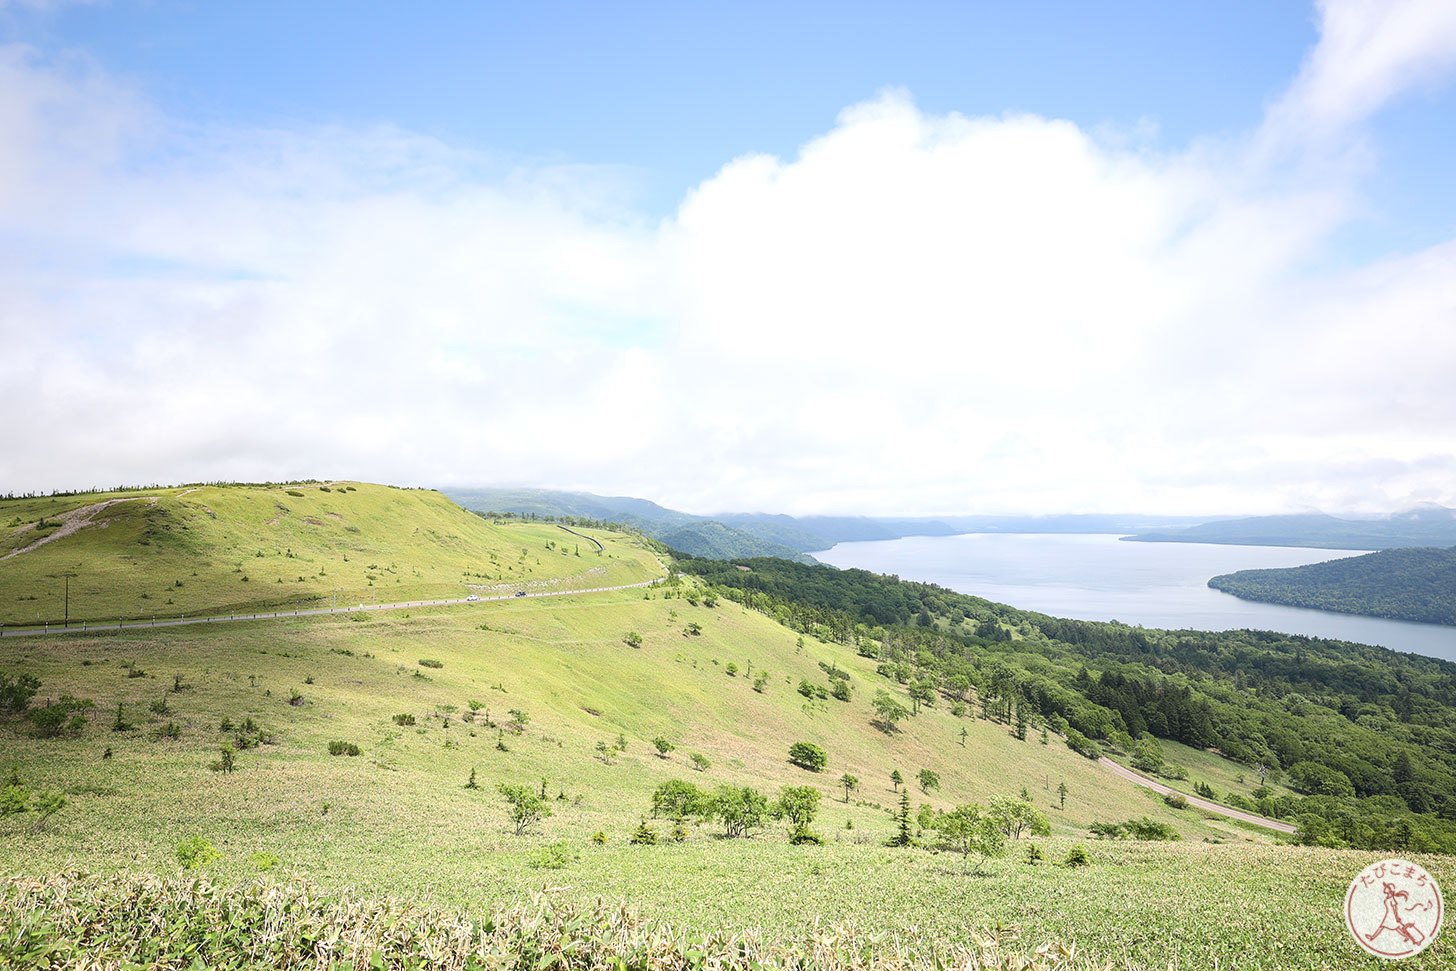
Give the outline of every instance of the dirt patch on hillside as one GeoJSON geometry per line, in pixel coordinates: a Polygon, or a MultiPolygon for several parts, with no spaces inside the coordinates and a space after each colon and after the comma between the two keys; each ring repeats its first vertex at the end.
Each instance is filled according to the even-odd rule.
{"type": "MultiPolygon", "coordinates": [[[[26,546],[12,551],[0,557],[3,560],[30,552],[46,544],[73,534],[83,528],[94,524],[94,517],[102,511],[116,504],[144,498],[155,504],[157,497],[131,497],[119,499],[112,499],[82,507],[54,517],[61,522],[61,526],[26,546]]],[[[96,525],[100,528],[106,528],[109,524],[109,520],[96,525]]],[[[35,530],[33,524],[24,529],[35,530]]]]}

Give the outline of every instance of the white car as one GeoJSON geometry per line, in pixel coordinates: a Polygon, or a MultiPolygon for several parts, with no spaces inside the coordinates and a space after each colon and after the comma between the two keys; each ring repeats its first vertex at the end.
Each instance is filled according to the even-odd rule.
{"type": "Polygon", "coordinates": [[[466,602],[476,602],[481,599],[478,595],[472,594],[465,598],[466,602]]]}

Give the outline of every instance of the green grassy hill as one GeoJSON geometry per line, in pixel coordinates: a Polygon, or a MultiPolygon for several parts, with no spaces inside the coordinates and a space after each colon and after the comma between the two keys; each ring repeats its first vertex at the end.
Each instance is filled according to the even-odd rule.
{"type": "Polygon", "coordinates": [[[66,573],[69,579],[69,616],[73,622],[452,597],[527,590],[572,589],[640,582],[661,575],[663,567],[639,542],[615,532],[600,535],[605,551],[552,525],[497,524],[465,511],[437,492],[357,483],[337,482],[270,486],[211,486],[0,501],[0,624],[60,623],[66,612],[66,573]]]}
{"type": "MultiPolygon", "coordinates": [[[[620,898],[698,932],[755,926],[795,936],[820,915],[908,933],[928,921],[957,941],[987,930],[1074,876],[1076,907],[1019,917],[1034,938],[1087,941],[1115,953],[1116,936],[1095,926],[1111,916],[1089,876],[1021,863],[1027,840],[992,869],[1002,875],[990,907],[970,893],[958,859],[884,848],[897,798],[889,774],[935,770],[943,786],[926,794],[912,785],[912,806],[942,807],[1026,793],[1053,824],[1047,854],[1062,857],[1092,822],[1147,816],[1171,824],[1185,839],[1178,847],[1094,845],[1103,883],[1145,867],[1171,874],[1206,840],[1230,860],[1273,851],[1266,832],[1169,806],[1052,741],[1016,740],[1004,725],[927,708],[890,736],[873,726],[874,663],[841,646],[804,638],[734,602],[692,604],[662,588],[418,610],[0,641],[0,671],[33,674],[43,684],[36,702],[68,694],[95,702],[77,738],[34,739],[14,717],[0,727],[1,767],[34,788],[64,791],[71,802],[47,829],[32,835],[1,819],[0,871],[40,875],[77,864],[92,872],[177,872],[177,841],[199,835],[223,851],[212,871],[229,880],[252,873],[266,853],[279,858],[274,874],[472,908],[510,901],[543,884],[569,886],[571,899],[620,898]],[[822,847],[791,847],[777,822],[751,840],[723,840],[715,824],[693,825],[682,844],[631,846],[628,837],[649,813],[653,787],[671,778],[755,786],[771,794],[788,783],[820,789],[822,847]],[[554,813],[532,835],[513,836],[495,787],[501,782],[545,788],[554,813]],[[828,684],[821,662],[850,674],[851,701],[809,700],[797,691],[800,680],[828,684]],[[266,741],[238,752],[233,774],[208,769],[249,718],[266,741]],[[787,745],[799,739],[821,745],[830,758],[818,775],[788,764],[787,745]],[[719,886],[758,884],[754,898],[724,899],[719,886]],[[848,802],[836,780],[847,771],[863,783],[848,802]],[[359,745],[358,757],[329,755],[334,740],[359,745]],[[867,881],[894,888],[899,897],[860,893],[867,881]],[[651,745],[658,736],[676,746],[665,759],[651,745]],[[509,729],[513,708],[527,716],[519,732],[509,729]],[[706,772],[691,768],[695,751],[711,762],[706,772]],[[629,630],[641,633],[640,649],[624,643],[629,630]]],[[[1165,924],[1167,903],[1147,901],[1145,918],[1165,924]]],[[[1307,866],[1307,857],[1275,855],[1275,869],[1307,866]]],[[[670,823],[649,821],[666,840],[670,823]]]]}
{"type": "MultiPolygon", "coordinates": [[[[797,633],[758,609],[707,595],[699,578],[685,577],[643,589],[188,627],[80,632],[0,639],[0,689],[28,676],[40,681],[30,708],[78,704],[79,719],[52,738],[0,696],[0,785],[63,794],[67,805],[41,826],[35,809],[0,813],[0,871],[11,880],[79,870],[103,877],[95,887],[131,887],[116,876],[182,875],[179,843],[203,839],[221,854],[200,868],[227,886],[258,878],[311,883],[351,901],[382,896],[473,912],[516,904],[544,887],[560,906],[591,908],[597,899],[631,903],[678,941],[745,931],[763,941],[798,942],[836,923],[858,927],[855,948],[895,939],[919,956],[996,937],[1014,953],[1056,941],[1093,960],[1162,967],[1333,968],[1361,966],[1338,915],[1345,883],[1373,854],[1280,845],[1272,832],[1169,804],[1034,730],[1019,741],[1006,723],[954,712],[944,696],[886,734],[870,702],[883,689],[910,708],[909,688],[881,675],[854,647],[797,633]],[[789,784],[819,790],[821,846],[791,846],[785,821],[769,821],[750,839],[725,839],[719,822],[690,821],[677,842],[670,821],[652,818],[651,792],[674,778],[704,787],[751,786],[772,797],[789,784]],[[1015,840],[978,875],[912,823],[923,848],[887,848],[899,802],[893,771],[908,783],[912,813],[1023,797],[1050,821],[1050,835],[1015,840]],[[1138,817],[1167,825],[1182,838],[1172,843],[1089,841],[1088,826],[1138,817]],[[544,791],[551,816],[516,836],[498,785],[544,791]],[[788,746],[801,740],[823,748],[829,765],[819,774],[789,764],[788,746]],[[817,696],[833,671],[848,675],[849,701],[817,696]],[[1089,866],[1059,866],[1078,843],[1090,847],[1089,866]],[[938,773],[940,786],[923,791],[914,781],[922,768],[938,773]],[[644,826],[658,835],[658,846],[631,842],[644,826]],[[847,800],[839,779],[847,772],[860,781],[847,800]],[[233,749],[234,771],[221,771],[223,746],[233,749]]],[[[551,525],[484,522],[431,492],[335,485],[161,490],[104,508],[93,525],[0,563],[0,588],[9,596],[74,564],[73,602],[87,575],[128,577],[132,590],[161,596],[180,569],[191,610],[224,606],[249,574],[247,591],[270,590],[307,561],[303,595],[319,597],[338,576],[357,576],[354,600],[377,588],[381,601],[494,587],[599,587],[653,579],[663,568],[638,536],[584,529],[603,549],[551,525]]],[[[1178,787],[1251,794],[1249,770],[1209,752],[1163,742],[1164,755],[1189,771],[1178,787]]],[[[31,524],[113,497],[15,501],[7,508],[31,524]]],[[[0,964],[6,956],[3,931],[13,896],[0,895],[0,964]]],[[[1441,878],[1456,876],[1443,857],[1419,856],[1441,878]]]]}

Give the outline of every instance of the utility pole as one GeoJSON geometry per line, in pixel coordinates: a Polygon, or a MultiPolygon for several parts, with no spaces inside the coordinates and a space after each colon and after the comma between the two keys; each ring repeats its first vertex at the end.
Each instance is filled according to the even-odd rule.
{"type": "Polygon", "coordinates": [[[53,578],[62,578],[64,581],[64,617],[63,622],[64,626],[68,628],[69,624],[69,580],[73,577],[78,575],[73,571],[66,571],[60,574],[54,574],[50,576],[53,578]]]}

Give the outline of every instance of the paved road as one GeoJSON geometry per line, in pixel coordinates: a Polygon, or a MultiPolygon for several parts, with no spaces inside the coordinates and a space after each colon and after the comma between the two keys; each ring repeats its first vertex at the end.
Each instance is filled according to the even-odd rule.
{"type": "Polygon", "coordinates": [[[604,552],[605,548],[601,542],[593,537],[570,528],[567,525],[557,524],[558,527],[568,533],[585,539],[594,544],[599,552],[604,552]]]}
{"type": "MultiPolygon", "coordinates": [[[[1178,792],[1192,806],[1210,812],[1290,834],[1297,832],[1294,826],[1212,802],[1194,795],[1178,792]]],[[[1129,781],[1165,795],[1176,792],[1169,787],[1122,765],[1104,756],[1099,758],[1099,764],[1115,774],[1129,781]]]]}
{"type": "Polygon", "coordinates": [[[666,578],[658,578],[631,584],[606,587],[526,593],[522,598],[512,594],[484,597],[414,601],[379,604],[363,604],[345,607],[300,609],[289,611],[246,613],[189,618],[146,621],[119,622],[115,625],[90,623],[83,627],[79,623],[67,628],[56,626],[39,629],[7,629],[0,626],[0,637],[44,636],[62,634],[106,632],[244,621],[288,618],[370,611],[377,611],[521,599],[581,595],[647,587],[666,578]]]}

